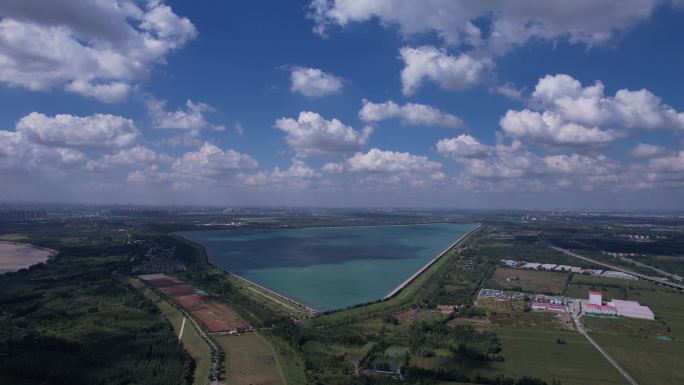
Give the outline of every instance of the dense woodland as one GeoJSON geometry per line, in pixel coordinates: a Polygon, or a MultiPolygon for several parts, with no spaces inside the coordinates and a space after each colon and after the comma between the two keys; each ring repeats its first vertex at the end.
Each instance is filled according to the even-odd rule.
{"type": "Polygon", "coordinates": [[[118,234],[96,231],[77,238],[73,236],[59,240],[51,237],[49,232],[42,232],[35,242],[56,248],[62,252],[47,263],[0,276],[0,373],[43,383],[58,384],[186,384],[191,383],[194,363],[183,349],[168,322],[160,317],[158,308],[127,283],[124,276],[137,256],[135,246],[127,244],[118,234]]]}

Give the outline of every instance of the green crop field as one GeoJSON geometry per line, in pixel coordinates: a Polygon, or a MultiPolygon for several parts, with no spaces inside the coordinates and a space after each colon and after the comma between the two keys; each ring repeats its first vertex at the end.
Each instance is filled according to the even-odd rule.
{"type": "Polygon", "coordinates": [[[543,293],[560,295],[563,291],[565,281],[567,277],[567,273],[538,271],[530,270],[503,268],[497,268],[494,274],[488,282],[488,287],[499,289],[520,291],[534,293],[543,293]]]}

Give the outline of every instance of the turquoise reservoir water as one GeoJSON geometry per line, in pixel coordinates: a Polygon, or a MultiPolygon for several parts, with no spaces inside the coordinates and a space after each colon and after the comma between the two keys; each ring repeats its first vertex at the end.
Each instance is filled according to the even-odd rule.
{"type": "Polygon", "coordinates": [[[179,232],[181,236],[205,246],[213,264],[219,267],[319,310],[337,309],[382,298],[461,236],[475,228],[474,224],[426,224],[399,226],[321,227],[294,229],[276,229],[179,232]]]}

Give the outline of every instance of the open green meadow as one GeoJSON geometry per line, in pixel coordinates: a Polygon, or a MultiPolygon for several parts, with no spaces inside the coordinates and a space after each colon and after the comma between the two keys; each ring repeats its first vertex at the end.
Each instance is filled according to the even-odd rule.
{"type": "Polygon", "coordinates": [[[263,385],[286,385],[287,383],[283,374],[281,363],[274,350],[264,338],[255,332],[241,334],[237,336],[216,336],[215,339],[225,352],[225,381],[221,384],[240,385],[258,384],[263,385]]]}
{"type": "Polygon", "coordinates": [[[630,280],[615,278],[575,274],[572,275],[568,285],[567,296],[573,298],[588,298],[588,292],[596,290],[603,292],[604,298],[615,299],[625,299],[626,292],[630,292],[634,294],[644,292],[659,290],[661,286],[640,280],[630,280]]]}
{"type": "Polygon", "coordinates": [[[566,273],[504,268],[498,267],[488,282],[488,287],[496,289],[509,290],[532,293],[540,293],[554,295],[559,295],[563,293],[565,284],[568,274],[566,273]]]}
{"type": "Polygon", "coordinates": [[[284,378],[286,385],[306,385],[308,381],[305,371],[305,365],[300,355],[295,351],[284,340],[268,335],[259,335],[262,337],[271,345],[273,350],[275,353],[278,364],[284,378]]]}
{"type": "Polygon", "coordinates": [[[684,294],[673,291],[658,285],[641,282],[641,289],[626,291],[626,299],[635,300],[650,307],[656,316],[655,321],[620,318],[591,318],[585,317],[584,322],[594,338],[640,384],[684,384],[684,370],[679,370],[684,356],[684,294]]]}
{"type": "Polygon", "coordinates": [[[491,328],[501,340],[502,348],[502,353],[505,358],[504,362],[493,362],[479,369],[484,374],[504,373],[509,376],[518,376],[531,375],[542,378],[549,383],[554,379],[559,380],[564,385],[609,384],[625,384],[624,379],[582,335],[575,331],[569,331],[551,327],[542,327],[538,325],[534,327],[525,327],[505,326],[491,328]],[[563,340],[563,344],[558,343],[558,339],[563,340]]]}

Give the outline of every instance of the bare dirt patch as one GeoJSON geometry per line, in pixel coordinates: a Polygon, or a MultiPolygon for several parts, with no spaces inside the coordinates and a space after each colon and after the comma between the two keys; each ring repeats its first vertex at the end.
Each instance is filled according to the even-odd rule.
{"type": "Polygon", "coordinates": [[[200,325],[204,330],[211,333],[222,332],[243,331],[251,328],[249,324],[240,317],[229,305],[221,303],[197,293],[193,286],[175,277],[165,276],[148,280],[149,284],[155,287],[170,298],[174,302],[188,312],[200,325]]]}

